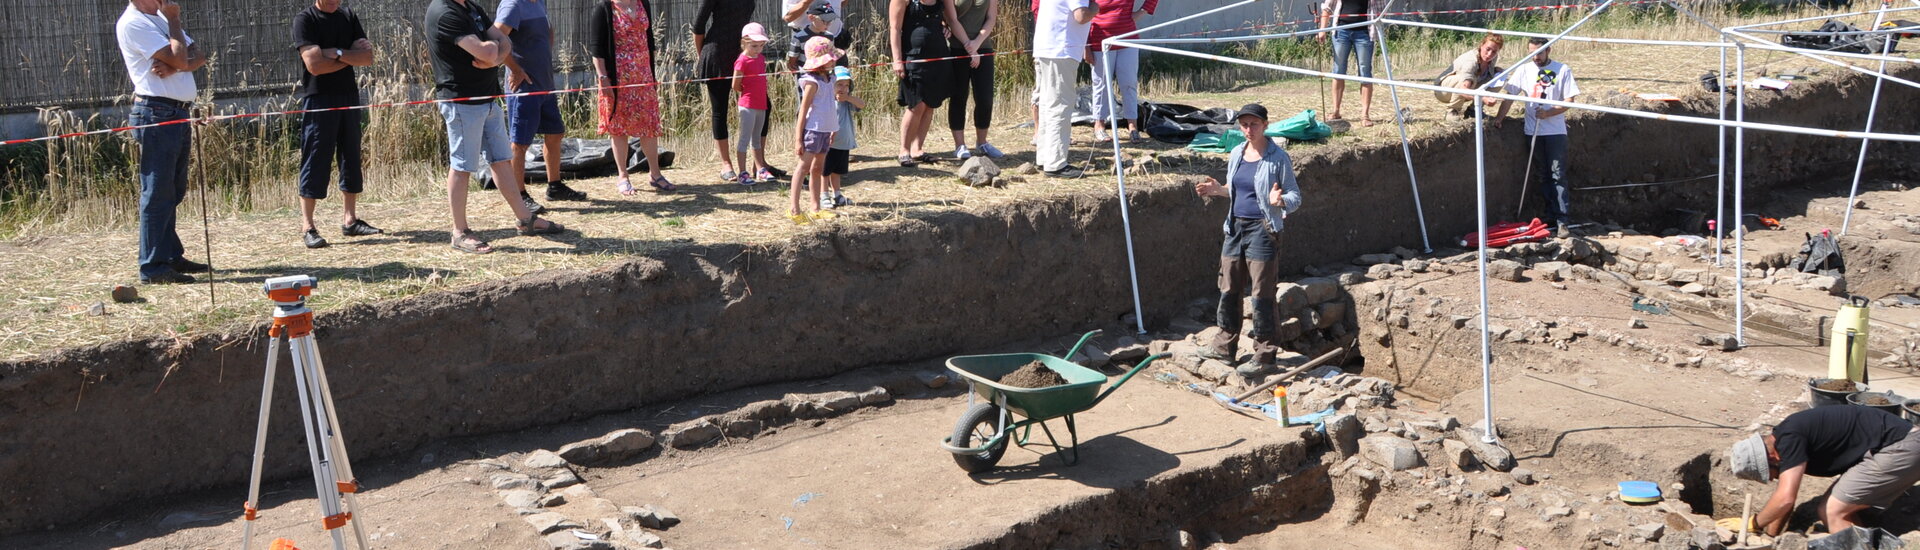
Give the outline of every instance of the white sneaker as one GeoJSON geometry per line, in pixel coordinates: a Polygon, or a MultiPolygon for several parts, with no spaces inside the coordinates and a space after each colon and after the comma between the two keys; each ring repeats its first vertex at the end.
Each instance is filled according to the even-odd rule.
{"type": "Polygon", "coordinates": [[[963,161],[970,159],[973,156],[970,150],[963,146],[957,146],[953,156],[958,160],[963,161]]]}
{"type": "Polygon", "coordinates": [[[833,208],[834,200],[832,194],[823,192],[820,196],[819,206],[824,209],[829,209],[833,208]]]}

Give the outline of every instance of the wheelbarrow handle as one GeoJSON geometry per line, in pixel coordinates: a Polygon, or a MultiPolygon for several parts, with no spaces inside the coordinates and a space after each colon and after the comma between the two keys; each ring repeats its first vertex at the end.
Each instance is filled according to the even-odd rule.
{"type": "Polygon", "coordinates": [[[1083,345],[1094,336],[1101,333],[1103,330],[1095,329],[1084,334],[1079,340],[1062,358],[1072,361],[1074,356],[1083,345]]]}
{"type": "Polygon", "coordinates": [[[1086,408],[1091,408],[1103,400],[1114,391],[1146,367],[1155,361],[1169,356],[1171,354],[1165,353],[1148,356],[1101,392],[1086,408]]]}

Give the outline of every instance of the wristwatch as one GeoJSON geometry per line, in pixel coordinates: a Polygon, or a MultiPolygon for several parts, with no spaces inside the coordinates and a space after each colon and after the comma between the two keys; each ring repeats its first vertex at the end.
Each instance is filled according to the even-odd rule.
{"type": "Polygon", "coordinates": [[[342,49],[336,48],[335,51],[336,56],[336,60],[344,57],[344,52],[342,49]]]}

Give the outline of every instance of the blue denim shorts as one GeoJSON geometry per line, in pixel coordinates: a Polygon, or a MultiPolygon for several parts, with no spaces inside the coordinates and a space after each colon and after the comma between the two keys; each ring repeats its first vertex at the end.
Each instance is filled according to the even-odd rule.
{"type": "Polygon", "coordinates": [[[445,122],[448,135],[450,164],[453,169],[466,172],[478,172],[492,162],[503,162],[511,159],[511,150],[504,122],[504,114],[499,102],[470,105],[447,102],[437,104],[445,122]]]}
{"type": "Polygon", "coordinates": [[[1348,60],[1350,56],[1358,58],[1358,76],[1372,78],[1372,64],[1374,53],[1374,45],[1367,30],[1363,28],[1336,30],[1332,40],[1333,56],[1333,73],[1347,75],[1348,60]]]}
{"type": "Polygon", "coordinates": [[[517,96],[505,98],[508,114],[508,125],[512,144],[529,145],[533,143],[536,135],[553,135],[564,134],[566,130],[560,114],[556,95],[539,95],[535,96],[517,96]]]}

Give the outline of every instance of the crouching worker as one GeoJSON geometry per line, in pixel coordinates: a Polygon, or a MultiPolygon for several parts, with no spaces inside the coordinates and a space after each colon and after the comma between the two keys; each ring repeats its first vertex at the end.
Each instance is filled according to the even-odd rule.
{"type": "Polygon", "coordinates": [[[1237,361],[1237,344],[1242,323],[1242,294],[1252,286],[1254,362],[1238,367],[1243,374],[1258,375],[1271,368],[1277,356],[1275,294],[1279,267],[1275,264],[1279,234],[1283,229],[1286,216],[1299,208],[1301,200],[1290,157],[1282,147],[1264,135],[1269,117],[1264,106],[1250,103],[1236,113],[1236,124],[1249,140],[1230,151],[1225,185],[1210,178],[1195,185],[1195,193],[1202,197],[1228,197],[1230,213],[1225,221],[1216,323],[1223,331],[1205,350],[1206,356],[1230,362],[1237,361]]]}
{"type": "MultiPolygon", "coordinates": [[[[1866,406],[1826,406],[1790,414],[1766,436],[1755,435],[1732,446],[1729,463],[1736,477],[1757,481],[1774,479],[1778,482],[1770,498],[1753,518],[1745,518],[1755,530],[1773,537],[1786,529],[1804,476],[1838,477],[1818,512],[1829,532],[1844,531],[1858,523],[1858,514],[1868,507],[1885,507],[1920,480],[1920,436],[1913,425],[1895,415],[1866,406]]],[[[1729,518],[1717,523],[1732,530],[1739,530],[1744,518],[1729,518]]]]}

